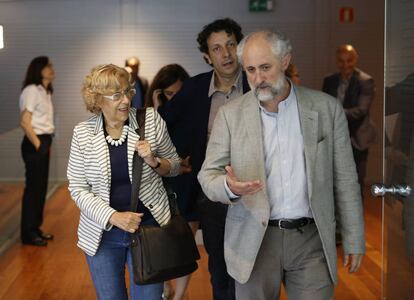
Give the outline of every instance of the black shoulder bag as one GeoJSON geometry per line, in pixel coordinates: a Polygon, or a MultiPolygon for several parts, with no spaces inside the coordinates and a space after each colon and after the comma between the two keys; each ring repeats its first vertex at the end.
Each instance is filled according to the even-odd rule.
{"type": "MultiPolygon", "coordinates": [[[[160,226],[140,226],[138,230],[131,235],[131,251],[132,257],[134,282],[139,285],[158,283],[183,276],[194,272],[198,267],[196,260],[200,258],[198,250],[191,230],[185,219],[180,215],[176,201],[176,194],[170,192],[164,181],[168,196],[171,214],[171,219],[166,225],[160,226]]],[[[133,161],[132,180],[131,211],[136,211],[139,199],[139,189],[143,163],[143,159],[134,151],[133,161]]],[[[140,140],[143,140],[145,135],[145,109],[137,109],[137,119],[139,127],[136,132],[140,135],[140,140]]]]}

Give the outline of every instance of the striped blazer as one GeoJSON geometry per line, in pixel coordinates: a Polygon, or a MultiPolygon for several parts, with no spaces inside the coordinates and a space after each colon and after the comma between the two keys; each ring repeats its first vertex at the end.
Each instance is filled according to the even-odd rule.
{"type": "MultiPolygon", "coordinates": [[[[104,230],[109,230],[113,227],[109,222],[111,215],[117,211],[110,206],[111,170],[108,145],[105,139],[103,127],[103,114],[92,117],[86,121],[80,123],[74,128],[67,173],[69,184],[69,190],[72,198],[80,209],[80,221],[78,229],[78,246],[89,255],[93,256],[97,251],[104,230]]],[[[146,108],[145,138],[150,144],[155,156],[166,159],[170,162],[171,170],[168,176],[174,176],[178,175],[180,164],[180,159],[170,139],[165,123],[158,113],[152,108],[146,108]]],[[[166,224],[171,217],[169,208],[168,199],[160,175],[148,165],[144,163],[139,193],[140,199],[149,210],[160,225],[166,224]]],[[[139,139],[139,135],[135,131],[138,127],[135,115],[135,109],[130,109],[129,116],[129,126],[127,142],[127,150],[129,175],[132,179],[132,161],[136,143],[139,139]]]]}

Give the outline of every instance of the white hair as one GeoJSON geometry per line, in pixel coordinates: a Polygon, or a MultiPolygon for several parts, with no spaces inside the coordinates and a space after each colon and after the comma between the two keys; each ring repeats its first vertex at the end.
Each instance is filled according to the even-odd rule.
{"type": "Polygon", "coordinates": [[[240,63],[243,65],[242,55],[243,55],[245,45],[249,39],[255,36],[263,36],[264,39],[269,42],[272,52],[275,56],[280,61],[287,55],[291,53],[292,47],[290,41],[284,36],[280,33],[264,30],[266,31],[258,31],[251,33],[242,39],[238,45],[237,50],[237,55],[240,63]]]}

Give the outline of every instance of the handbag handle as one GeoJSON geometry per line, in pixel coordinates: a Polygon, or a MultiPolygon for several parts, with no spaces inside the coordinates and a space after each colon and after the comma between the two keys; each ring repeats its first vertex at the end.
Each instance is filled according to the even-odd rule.
{"type": "MultiPolygon", "coordinates": [[[[134,151],[133,159],[132,174],[131,209],[131,211],[136,212],[137,210],[139,198],[139,189],[141,180],[143,163],[143,159],[138,155],[137,151],[134,151]]],[[[136,118],[138,123],[138,127],[135,132],[139,135],[139,140],[145,140],[145,124],[146,108],[137,108],[136,113],[136,118]]],[[[163,178],[163,184],[168,196],[170,210],[172,215],[180,215],[179,211],[178,206],[176,201],[177,195],[167,183],[163,178]]]]}

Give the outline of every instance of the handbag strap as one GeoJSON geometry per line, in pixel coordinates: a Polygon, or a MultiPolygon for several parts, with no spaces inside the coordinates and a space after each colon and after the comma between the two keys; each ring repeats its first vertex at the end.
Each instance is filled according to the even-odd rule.
{"type": "MultiPolygon", "coordinates": [[[[138,155],[137,151],[134,151],[133,158],[132,174],[131,201],[131,211],[136,212],[137,210],[139,198],[139,189],[142,175],[143,159],[138,155]]],[[[146,108],[141,108],[143,109],[138,108],[136,112],[136,116],[138,124],[138,129],[137,127],[136,132],[139,136],[139,140],[144,140],[145,136],[145,120],[146,108]]]]}
{"type": "MultiPolygon", "coordinates": [[[[138,155],[137,151],[134,151],[133,159],[132,174],[131,211],[136,212],[137,210],[139,198],[139,189],[142,175],[143,159],[138,155]]],[[[180,214],[177,202],[177,197],[176,193],[172,189],[172,188],[163,177],[163,184],[168,196],[169,203],[169,207],[172,215],[178,215],[180,214]]],[[[139,140],[144,140],[145,136],[145,124],[146,108],[137,108],[136,113],[136,118],[138,123],[138,127],[135,132],[140,136],[139,140]]]]}

